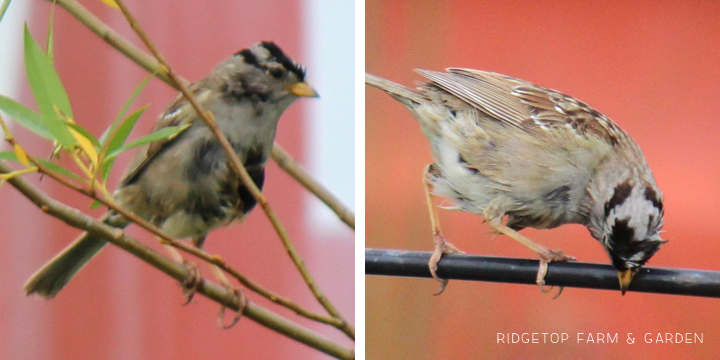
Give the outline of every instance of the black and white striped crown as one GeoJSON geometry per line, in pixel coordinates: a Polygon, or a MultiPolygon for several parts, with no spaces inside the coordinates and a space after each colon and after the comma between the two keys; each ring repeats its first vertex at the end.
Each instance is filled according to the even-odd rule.
{"type": "MultiPolygon", "coordinates": [[[[297,63],[290,58],[275,44],[269,41],[263,41],[247,49],[242,50],[236,53],[235,55],[243,56],[245,63],[264,69],[268,69],[266,62],[275,62],[280,64],[288,71],[294,74],[300,82],[304,81],[306,70],[303,66],[297,63]],[[259,49],[265,49],[263,51],[259,49]]],[[[275,75],[273,75],[280,78],[281,74],[275,75]]]]}

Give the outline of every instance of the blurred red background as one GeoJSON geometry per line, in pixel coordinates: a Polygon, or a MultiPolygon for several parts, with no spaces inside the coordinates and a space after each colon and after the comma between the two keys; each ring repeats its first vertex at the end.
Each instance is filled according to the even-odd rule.
{"type": "MultiPolygon", "coordinates": [[[[720,170],[716,154],[720,153],[720,65],[720,3],[713,1],[673,2],[669,1],[609,2],[397,1],[366,0],[366,71],[409,86],[422,78],[411,71],[415,68],[439,70],[449,67],[465,67],[493,71],[524,79],[574,96],[609,116],[631,135],[642,148],[665,197],[665,237],[672,240],[651,259],[650,266],[719,270],[717,257],[720,244],[720,230],[715,219],[720,218],[720,170]]],[[[368,276],[366,282],[367,358],[378,359],[539,358],[716,358],[720,336],[717,318],[720,308],[718,299],[631,293],[568,288],[556,301],[533,286],[475,282],[452,281],[442,296],[432,296],[440,287],[435,280],[368,276]],[[571,340],[563,344],[497,344],[497,333],[569,333],[571,340]],[[704,344],[644,344],[644,333],[703,333],[704,344]],[[619,344],[577,344],[576,333],[618,333],[619,344]],[[628,332],[637,337],[634,346],[624,343],[628,332]]],[[[381,91],[366,87],[366,247],[431,251],[432,241],[421,181],[423,166],[432,161],[428,145],[417,124],[406,109],[381,91]]],[[[536,258],[534,254],[505,236],[493,236],[479,216],[440,209],[441,223],[447,239],[467,253],[536,258]]],[[[604,251],[583,226],[569,225],[554,230],[523,230],[524,235],[551,248],[562,249],[582,261],[610,263],[604,251]]]]}
{"type": "MultiPolygon", "coordinates": [[[[109,245],[52,302],[22,295],[21,286],[30,275],[77,236],[79,231],[43,214],[7,184],[0,191],[2,241],[0,247],[0,359],[187,359],[210,358],[287,358],[324,359],[329,357],[244,318],[231,330],[221,330],[215,323],[220,306],[198,295],[190,306],[182,306],[183,298],[177,282],[129,254],[109,245]]],[[[323,93],[317,82],[321,71],[310,61],[307,13],[302,2],[273,0],[260,3],[251,1],[192,2],[160,1],[128,1],[129,8],[177,72],[191,81],[198,80],[230,55],[261,40],[273,40],[291,57],[309,67],[307,80],[323,93]]],[[[108,126],[136,86],[149,75],[98,38],[60,7],[55,10],[55,62],[71,99],[77,121],[98,135],[108,126]]],[[[350,323],[354,321],[353,232],[337,221],[329,226],[318,226],[307,214],[315,198],[271,161],[266,174],[265,193],[322,290],[350,323]]],[[[324,313],[298,273],[259,206],[241,225],[212,232],[204,244],[209,252],[219,254],[251,279],[315,312],[324,313]]],[[[301,100],[288,109],[280,122],[277,140],[302,164],[308,164],[308,102],[319,101],[327,105],[332,95],[319,100],[301,100]]],[[[136,101],[133,110],[150,103],[150,108],[140,120],[132,136],[145,135],[176,91],[155,78],[136,101]]],[[[343,334],[329,326],[307,321],[248,292],[249,299],[350,348],[353,343],[343,334]]],[[[144,48],[119,12],[97,1],[83,1],[84,5],[138,46],[144,48]]],[[[50,2],[32,1],[29,25],[34,37],[44,45],[50,2]]],[[[90,202],[47,179],[37,183],[37,176],[30,176],[41,188],[70,205],[86,210],[90,202]]],[[[46,155],[52,148],[15,125],[13,132],[32,153],[46,155]]],[[[160,251],[164,251],[152,237],[134,227],[130,233],[160,251]]],[[[113,174],[115,184],[131,156],[120,157],[113,174]]],[[[26,104],[35,105],[26,87],[20,99],[26,104]]],[[[206,277],[214,281],[208,267],[200,267],[206,277]]],[[[348,115],[335,121],[352,121],[352,107],[348,115]]],[[[353,173],[334,175],[351,181],[353,173]]],[[[353,53],[335,61],[353,61],[353,53]]],[[[337,94],[353,100],[353,93],[337,94]]],[[[2,24],[9,30],[7,15],[2,24]]],[[[348,161],[352,163],[353,153],[347,153],[348,161]]]]}

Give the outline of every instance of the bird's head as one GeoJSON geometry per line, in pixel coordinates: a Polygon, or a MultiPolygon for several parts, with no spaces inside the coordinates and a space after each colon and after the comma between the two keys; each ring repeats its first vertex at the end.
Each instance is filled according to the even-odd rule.
{"type": "Polygon", "coordinates": [[[615,185],[612,191],[612,196],[606,201],[598,217],[605,219],[600,223],[601,231],[595,233],[608,253],[613,265],[617,269],[622,293],[624,294],[637,271],[667,242],[660,237],[660,230],[663,224],[663,201],[662,194],[653,182],[642,181],[634,183],[627,179],[615,185]]]}
{"type": "Polygon", "coordinates": [[[264,41],[238,52],[229,59],[217,66],[209,78],[212,83],[227,101],[239,103],[248,100],[258,105],[273,104],[278,106],[283,110],[299,97],[318,97],[317,93],[305,80],[305,68],[291,59],[275,43],[264,41]]]}

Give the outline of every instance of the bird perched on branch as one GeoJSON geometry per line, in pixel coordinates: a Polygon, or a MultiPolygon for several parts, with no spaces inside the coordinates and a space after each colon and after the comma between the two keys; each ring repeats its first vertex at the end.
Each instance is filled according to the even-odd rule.
{"type": "Polygon", "coordinates": [[[442,283],[441,293],[448,282],[436,276],[437,265],[442,255],[460,251],[443,238],[432,196],[440,196],[454,202],[451,208],[482,215],[493,229],[514,239],[539,254],[541,260],[536,283],[543,289],[548,262],[576,260],[559,250],[551,250],[530,240],[517,231],[527,227],[546,229],[572,223],[585,225],[605,249],[618,273],[621,291],[625,293],[634,275],[666,242],[659,236],[664,214],[663,198],[645,158],[637,144],[610,119],[582,102],[564,94],[504,75],[469,69],[450,68],[445,72],[415,70],[429,80],[414,90],[367,73],[366,84],[382,90],[409,109],[431,146],[434,162],[426,167],[423,178],[434,238],[435,250],[429,264],[431,275],[442,283]]]}
{"type": "MultiPolygon", "coordinates": [[[[172,126],[190,125],[174,138],[154,142],[138,152],[114,194],[115,199],[121,207],[151,222],[173,237],[192,238],[196,246],[201,246],[207,233],[234,220],[243,218],[256,204],[256,200],[229,165],[225,152],[214,135],[184,96],[180,94],[171,103],[154,126],[154,130],[172,126]]],[[[264,181],[264,168],[272,149],[279,119],[285,109],[300,97],[317,97],[315,90],[305,82],[305,69],[290,58],[273,42],[261,42],[236,54],[220,64],[205,78],[191,85],[190,89],[203,109],[212,113],[218,126],[228,139],[256,185],[261,189],[264,181]]],[[[27,295],[36,293],[46,298],[53,298],[67,283],[108,242],[85,232],[64,250],[32,276],[23,287],[27,295]]],[[[105,223],[124,228],[129,221],[118,214],[110,213],[104,217],[105,223]]]]}

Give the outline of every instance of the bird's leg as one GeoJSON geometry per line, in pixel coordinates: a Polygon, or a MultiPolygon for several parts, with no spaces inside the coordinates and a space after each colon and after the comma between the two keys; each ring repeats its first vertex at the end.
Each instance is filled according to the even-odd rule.
{"type": "MultiPolygon", "coordinates": [[[[210,264],[210,267],[213,274],[220,283],[222,285],[228,288],[233,288],[231,283],[222,270],[217,266],[213,264],[210,264]]],[[[193,243],[196,248],[202,249],[205,239],[205,235],[201,236],[193,237],[193,243]]]]}
{"type": "MultiPolygon", "coordinates": [[[[541,245],[536,243],[507,226],[501,223],[502,216],[493,215],[491,210],[487,209],[483,215],[491,227],[497,231],[515,240],[537,253],[540,257],[540,265],[536,279],[536,282],[543,293],[548,293],[552,288],[546,290],[544,287],[545,283],[544,278],[547,272],[549,263],[555,261],[576,261],[575,257],[565,255],[562,250],[551,250],[541,245]]],[[[562,291],[562,287],[555,297],[556,299],[562,291]]]]}
{"type": "MultiPolygon", "coordinates": [[[[181,282],[183,290],[183,294],[186,299],[185,305],[189,304],[197,291],[203,282],[203,278],[197,265],[197,264],[187,261],[177,249],[161,238],[157,238],[166,249],[171,259],[181,264],[188,269],[189,274],[188,277],[181,282]]],[[[150,219],[150,222],[157,227],[163,229],[163,224],[165,219],[156,216],[150,219]]],[[[204,236],[198,240],[201,244],[204,239],[204,236]]]]}
{"type": "Polygon", "coordinates": [[[197,265],[197,264],[187,261],[176,248],[161,241],[172,259],[186,267],[188,270],[190,275],[186,279],[182,281],[183,294],[186,299],[185,304],[189,304],[197,291],[203,282],[203,278],[197,265]]]}
{"type": "Polygon", "coordinates": [[[444,290],[449,280],[439,278],[436,274],[437,269],[437,265],[443,254],[456,253],[464,253],[445,240],[440,227],[438,213],[433,201],[434,197],[432,194],[433,186],[429,183],[428,178],[431,174],[433,164],[428,164],[425,168],[423,174],[423,186],[425,191],[426,199],[432,226],[434,246],[434,251],[429,262],[429,269],[432,277],[441,283],[441,290],[435,295],[440,295],[444,290]]]}
{"type": "MultiPolygon", "coordinates": [[[[226,325],[223,322],[225,311],[228,305],[223,304],[218,315],[218,326],[222,328],[228,329],[232,327],[241,319],[248,302],[247,298],[240,288],[234,287],[221,268],[214,264],[210,264],[210,268],[218,282],[229,290],[231,295],[228,301],[229,304],[236,295],[239,298],[240,304],[239,308],[230,324],[226,325]]],[[[193,238],[194,245],[199,249],[201,249],[205,239],[205,235],[200,237],[193,238]]]]}

